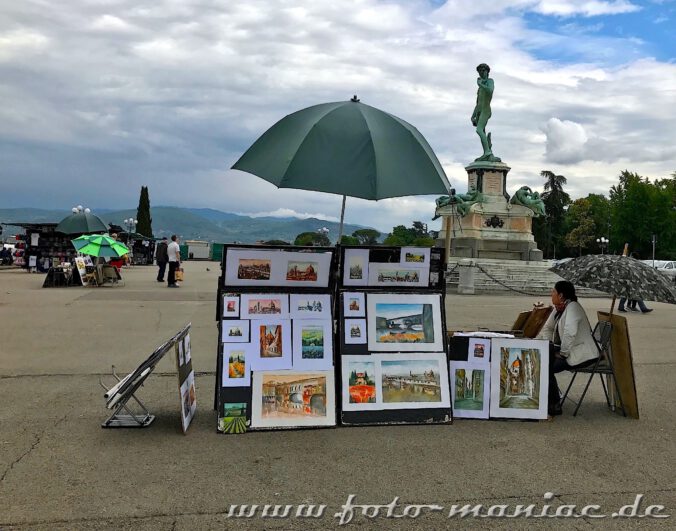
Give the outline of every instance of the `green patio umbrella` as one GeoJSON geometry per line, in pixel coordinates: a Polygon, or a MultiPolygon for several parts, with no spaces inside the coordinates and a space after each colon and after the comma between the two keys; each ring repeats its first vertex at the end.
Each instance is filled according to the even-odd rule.
{"type": "Polygon", "coordinates": [[[342,232],[346,195],[371,200],[414,195],[447,194],[450,186],[446,176],[435,154],[423,136],[414,126],[395,116],[360,102],[355,95],[350,101],[320,104],[293,113],[280,120],[264,133],[241,157],[231,168],[251,173],[280,187],[309,190],[338,194],[343,196],[339,242],[342,232]]]}
{"type": "Polygon", "coordinates": [[[98,257],[120,257],[130,252],[127,246],[106,235],[85,235],[71,241],[79,253],[98,257]]]}
{"type": "Polygon", "coordinates": [[[104,222],[97,216],[88,211],[90,209],[82,210],[74,209],[73,213],[62,220],[57,226],[55,231],[65,234],[85,234],[107,232],[108,228],[104,222]]]}

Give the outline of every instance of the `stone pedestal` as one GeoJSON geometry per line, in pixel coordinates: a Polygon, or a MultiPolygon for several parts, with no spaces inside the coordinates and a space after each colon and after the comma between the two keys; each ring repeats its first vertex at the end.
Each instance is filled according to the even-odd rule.
{"type": "Polygon", "coordinates": [[[459,216],[456,205],[449,205],[439,208],[437,212],[444,220],[440,236],[445,242],[448,257],[499,259],[531,261],[542,260],[542,252],[538,250],[532,232],[533,211],[527,207],[509,204],[509,195],[506,191],[506,180],[510,167],[501,162],[474,162],[465,168],[468,174],[468,189],[480,191],[484,197],[484,202],[473,204],[465,216],[459,216]]]}

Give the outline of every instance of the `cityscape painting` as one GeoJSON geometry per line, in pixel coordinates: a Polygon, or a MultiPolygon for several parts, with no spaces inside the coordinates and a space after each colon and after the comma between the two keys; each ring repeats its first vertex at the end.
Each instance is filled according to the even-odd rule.
{"type": "Polygon", "coordinates": [[[454,416],[458,418],[481,418],[485,419],[489,417],[489,381],[490,375],[487,364],[460,361],[450,361],[450,375],[453,410],[454,416]]]}
{"type": "Polygon", "coordinates": [[[293,368],[299,370],[318,370],[329,369],[333,367],[332,324],[331,320],[300,319],[293,320],[293,368]]]}

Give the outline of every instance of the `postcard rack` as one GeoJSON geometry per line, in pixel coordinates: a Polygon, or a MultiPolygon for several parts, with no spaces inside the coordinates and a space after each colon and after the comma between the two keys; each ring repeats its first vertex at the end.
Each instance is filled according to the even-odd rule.
{"type": "Polygon", "coordinates": [[[228,434],[241,433],[251,430],[313,428],[336,426],[334,338],[334,296],[337,253],[335,248],[319,247],[242,245],[230,244],[224,246],[219,282],[216,317],[219,333],[216,365],[217,369],[214,404],[218,414],[218,432],[228,434]]]}
{"type": "Polygon", "coordinates": [[[415,247],[347,247],[342,247],[337,295],[337,355],[338,391],[341,423],[345,425],[452,423],[452,414],[448,368],[445,311],[444,249],[415,247]]]}

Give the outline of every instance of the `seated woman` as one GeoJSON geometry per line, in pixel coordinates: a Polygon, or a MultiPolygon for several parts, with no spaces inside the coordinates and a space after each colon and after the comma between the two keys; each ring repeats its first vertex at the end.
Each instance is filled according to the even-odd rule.
{"type": "Polygon", "coordinates": [[[561,414],[560,393],[555,374],[563,371],[586,366],[592,364],[599,356],[598,350],[592,335],[591,326],[584,310],[578,302],[573,284],[567,281],[558,281],[551,293],[551,297],[554,309],[537,338],[550,340],[549,384],[548,411],[551,416],[561,414]]]}

